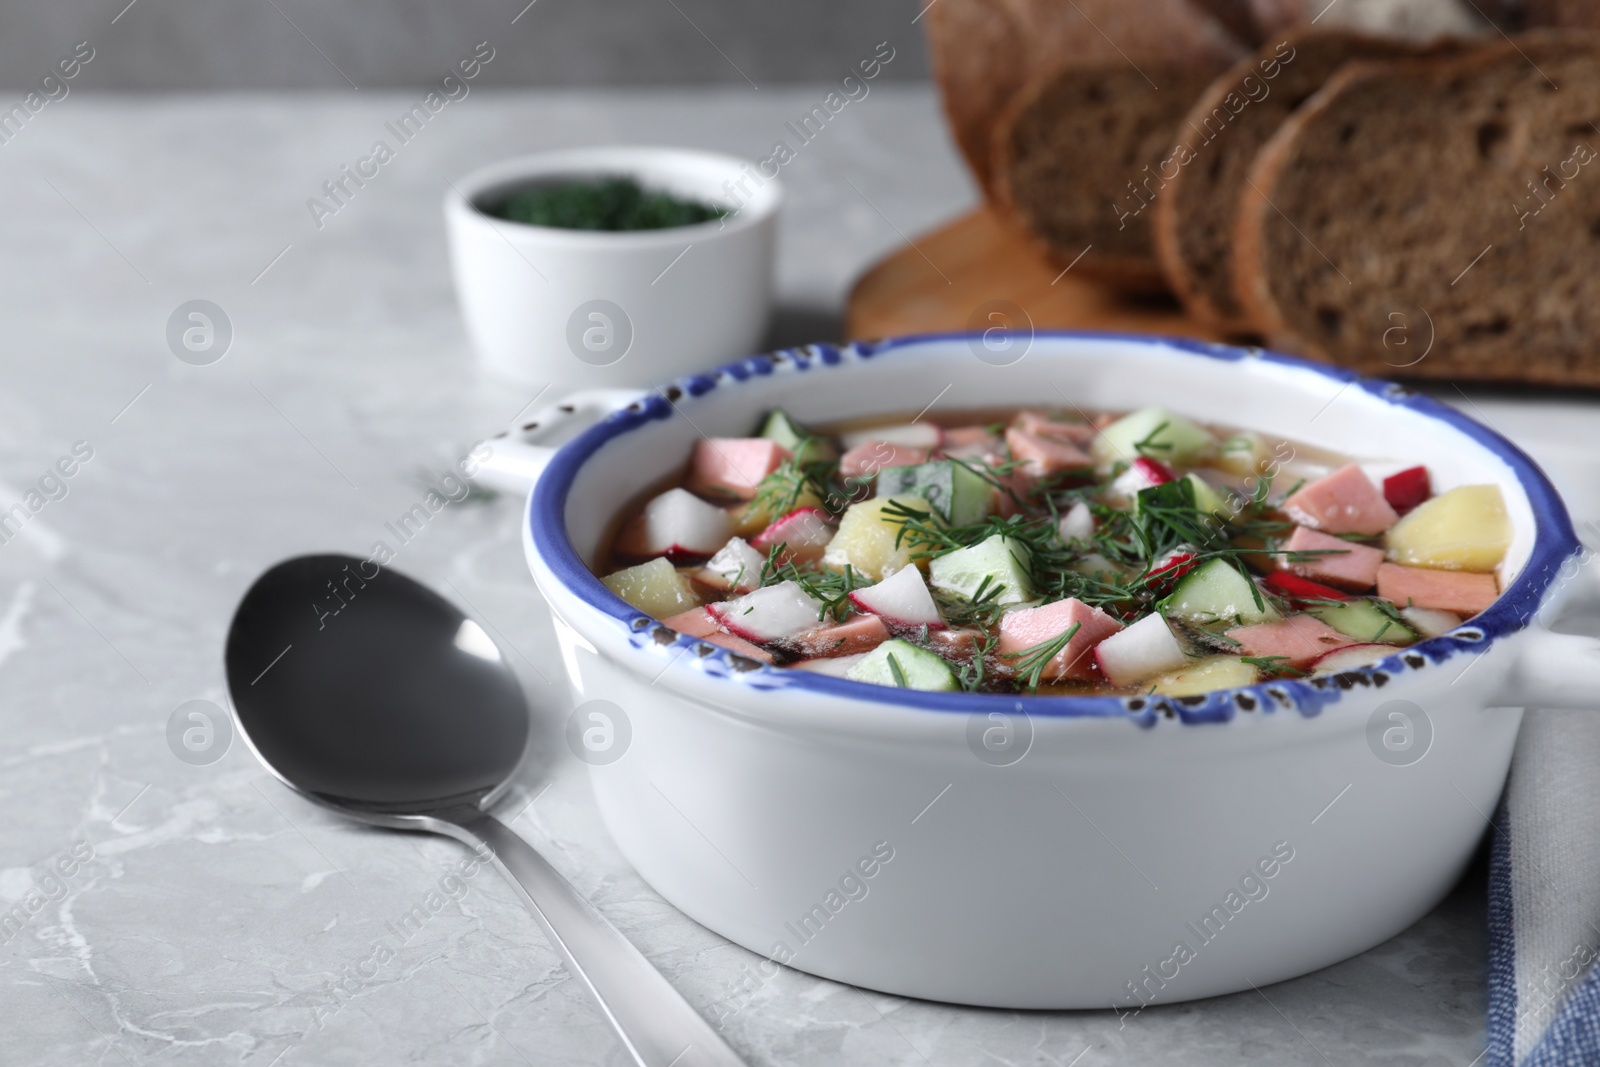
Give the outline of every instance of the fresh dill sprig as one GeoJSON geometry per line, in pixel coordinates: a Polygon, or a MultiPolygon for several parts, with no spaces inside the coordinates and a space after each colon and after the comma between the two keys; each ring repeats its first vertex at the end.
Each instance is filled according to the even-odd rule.
{"type": "Polygon", "coordinates": [[[981,643],[975,640],[974,654],[970,660],[954,665],[957,680],[967,692],[982,692],[988,679],[987,672],[988,658],[998,646],[998,634],[993,632],[984,632],[981,643]]]}
{"type": "Polygon", "coordinates": [[[770,549],[759,578],[759,586],[764,587],[787,581],[794,581],[805,594],[820,603],[819,622],[830,617],[841,622],[851,611],[850,593],[873,583],[860,576],[848,563],[841,572],[808,565],[802,566],[784,558],[786,543],[779,543],[770,549]]]}
{"type": "Polygon", "coordinates": [[[1159,424],[1145,437],[1139,441],[1135,442],[1133,447],[1138,454],[1147,458],[1159,459],[1163,457],[1148,455],[1153,451],[1162,451],[1170,453],[1174,445],[1170,442],[1156,444],[1155,439],[1170,425],[1166,420],[1159,424]]]}
{"type": "Polygon", "coordinates": [[[1255,657],[1249,656],[1240,656],[1241,661],[1254,666],[1273,678],[1306,676],[1307,672],[1289,665],[1288,657],[1280,655],[1255,657]]]}
{"type": "Polygon", "coordinates": [[[838,499],[829,493],[839,464],[832,460],[813,460],[802,462],[796,456],[804,454],[813,438],[807,438],[800,445],[796,455],[788,456],[758,484],[756,493],[747,506],[750,511],[763,513],[776,519],[795,509],[801,499],[809,494],[822,501],[826,508],[830,499],[838,499]]]}
{"type": "Polygon", "coordinates": [[[1036,645],[1011,653],[1002,653],[1002,658],[1019,660],[1013,667],[1017,674],[1025,679],[1025,688],[1036,691],[1043,670],[1053,658],[1064,650],[1080,628],[1080,623],[1074,622],[1060,634],[1036,645]]]}

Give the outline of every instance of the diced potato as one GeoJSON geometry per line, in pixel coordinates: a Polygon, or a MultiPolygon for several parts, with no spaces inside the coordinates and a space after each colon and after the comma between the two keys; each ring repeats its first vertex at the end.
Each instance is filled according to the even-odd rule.
{"type": "Polygon", "coordinates": [[[1474,485],[1455,488],[1424,502],[1398,521],[1387,533],[1386,543],[1388,559],[1407,566],[1485,573],[1494,571],[1503,559],[1512,539],[1512,528],[1500,488],[1495,485],[1474,485]]]}
{"type": "Polygon", "coordinates": [[[615,572],[601,580],[607,587],[638,610],[656,619],[664,619],[698,606],[700,602],[688,578],[679,573],[665,557],[615,572]]]}
{"type": "Polygon", "coordinates": [[[1204,659],[1186,667],[1157,677],[1148,689],[1155,694],[1175,697],[1196,696],[1215,690],[1254,685],[1260,680],[1260,673],[1256,667],[1236,657],[1223,655],[1204,659]]]}
{"type": "MultiPolygon", "coordinates": [[[[829,543],[822,561],[825,567],[842,571],[847,564],[858,574],[875,582],[912,563],[911,555],[921,546],[910,534],[902,539],[903,524],[886,517],[886,511],[893,502],[928,514],[930,524],[939,521],[931,505],[921,497],[901,495],[869,499],[852,505],[843,514],[837,532],[829,543]]],[[[925,566],[926,561],[918,560],[918,566],[925,566]]]]}

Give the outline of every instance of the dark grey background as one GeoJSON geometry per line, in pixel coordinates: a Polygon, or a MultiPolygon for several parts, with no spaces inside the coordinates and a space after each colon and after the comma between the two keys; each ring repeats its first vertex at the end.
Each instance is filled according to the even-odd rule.
{"type": "Polygon", "coordinates": [[[15,90],[37,82],[81,40],[95,48],[95,57],[71,87],[99,90],[209,90],[375,88],[423,85],[440,77],[478,41],[489,40],[497,53],[478,84],[498,87],[800,82],[839,79],[884,40],[896,49],[895,61],[883,70],[885,80],[915,80],[927,75],[921,23],[913,23],[927,0],[537,0],[524,12],[525,0],[133,0],[31,0],[0,0],[0,89],[15,90]]]}

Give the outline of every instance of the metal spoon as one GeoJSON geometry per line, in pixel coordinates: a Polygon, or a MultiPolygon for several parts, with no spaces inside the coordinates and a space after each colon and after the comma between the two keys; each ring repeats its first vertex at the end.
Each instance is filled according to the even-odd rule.
{"type": "Polygon", "coordinates": [[[519,684],[489,634],[450,603],[407,577],[352,556],[317,555],[292,558],[268,570],[246,593],[231,623],[225,655],[229,689],[240,731],[268,770],[303,796],[358,820],[384,827],[440,833],[491,852],[498,867],[524,892],[540,925],[573,974],[583,981],[637,1063],[646,1067],[735,1067],[743,1062],[635,948],[533,848],[485,810],[503,795],[529,744],[528,712],[519,684]]]}

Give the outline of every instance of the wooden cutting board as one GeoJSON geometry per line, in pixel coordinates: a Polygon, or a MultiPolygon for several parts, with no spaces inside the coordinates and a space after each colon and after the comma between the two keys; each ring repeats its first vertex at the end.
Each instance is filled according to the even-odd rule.
{"type": "Polygon", "coordinates": [[[871,267],[854,285],[847,304],[845,336],[854,340],[910,333],[982,329],[998,325],[1018,330],[1025,323],[994,318],[994,314],[1016,318],[1018,308],[1036,329],[1086,329],[1153,333],[1222,341],[1222,335],[1187,316],[1170,298],[1134,298],[1047,260],[1028,239],[981,208],[916,239],[871,267]]]}

